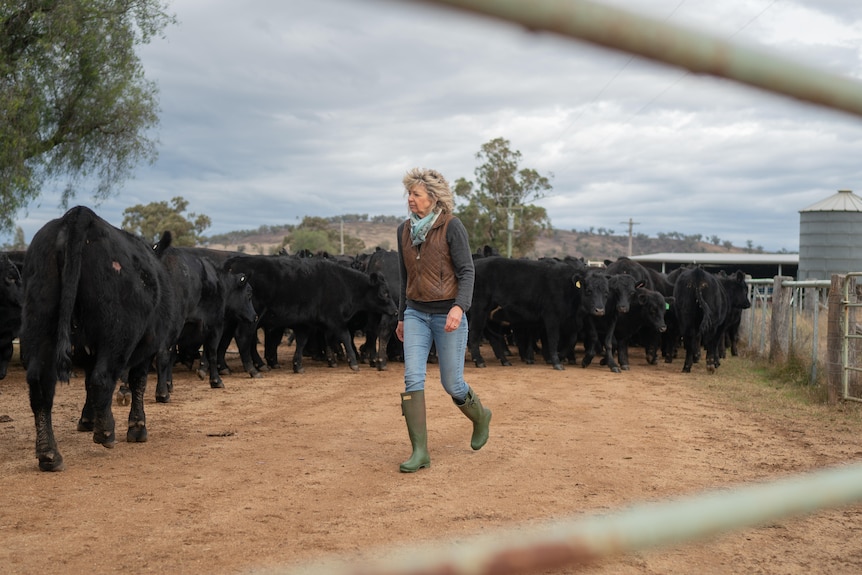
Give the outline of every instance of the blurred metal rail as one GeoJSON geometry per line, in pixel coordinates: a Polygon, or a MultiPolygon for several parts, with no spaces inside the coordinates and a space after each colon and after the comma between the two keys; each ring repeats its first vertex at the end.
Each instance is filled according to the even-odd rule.
{"type": "Polygon", "coordinates": [[[825,72],[759,48],[748,47],[722,39],[711,33],[672,24],[622,9],[587,0],[421,0],[426,3],[449,6],[522,25],[530,30],[552,32],[679,67],[697,74],[706,74],[725,78],[811,103],[862,116],[862,84],[850,78],[825,72]]]}
{"type": "Polygon", "coordinates": [[[642,504],[611,515],[581,517],[571,521],[496,533],[469,539],[463,537],[452,543],[407,548],[382,560],[362,562],[335,559],[267,573],[333,575],[512,575],[565,567],[583,567],[600,558],[664,545],[697,540],[731,530],[755,526],[785,518],[862,501],[862,463],[826,469],[777,481],[709,492],[668,502],[642,504]]]}

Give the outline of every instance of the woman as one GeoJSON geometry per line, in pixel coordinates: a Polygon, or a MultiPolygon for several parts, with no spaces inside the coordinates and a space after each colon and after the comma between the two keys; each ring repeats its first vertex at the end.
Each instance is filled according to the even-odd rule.
{"type": "Polygon", "coordinates": [[[398,226],[397,238],[401,278],[399,314],[396,335],[404,343],[405,387],[401,404],[413,450],[411,457],[400,465],[400,471],[410,473],[431,465],[428,451],[424,389],[427,367],[427,359],[433,342],[436,346],[442,386],[458,407],[473,423],[471,446],[476,451],[487,442],[491,413],[464,381],[463,373],[468,331],[466,312],[471,305],[474,279],[474,267],[466,230],[460,220],[452,214],[454,200],[448,183],[440,173],[434,170],[414,168],[403,177],[403,184],[407,195],[410,218],[398,226]]]}

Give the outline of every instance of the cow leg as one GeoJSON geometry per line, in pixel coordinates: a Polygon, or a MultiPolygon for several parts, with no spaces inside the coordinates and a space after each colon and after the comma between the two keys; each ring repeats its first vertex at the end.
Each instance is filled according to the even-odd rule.
{"type": "Polygon", "coordinates": [[[628,341],[627,337],[622,339],[618,339],[616,348],[620,369],[626,371],[630,370],[629,355],[628,341]]]}
{"type": "Polygon", "coordinates": [[[227,365],[225,359],[228,346],[233,338],[237,337],[237,344],[240,349],[240,354],[242,357],[243,351],[240,346],[238,333],[240,329],[238,321],[232,317],[227,317],[222,329],[222,333],[217,350],[217,369],[221,375],[230,375],[230,369],[227,365]]]}
{"type": "Polygon", "coordinates": [[[389,357],[388,351],[391,339],[397,324],[397,316],[383,315],[381,317],[377,332],[378,344],[376,367],[378,371],[382,371],[386,370],[389,357]]]}
{"type": "MultiPolygon", "coordinates": [[[[85,379],[86,399],[78,429],[82,429],[82,426],[92,425],[93,442],[112,449],[116,444],[115,423],[111,408],[112,400],[119,374],[113,373],[99,362],[95,367],[87,372],[85,379]],[[88,415],[93,418],[88,421],[88,415]]],[[[130,370],[130,388],[132,376],[130,370]]]]}
{"type": "Polygon", "coordinates": [[[584,335],[584,357],[582,358],[581,365],[584,368],[588,367],[595,356],[598,345],[598,335],[594,323],[588,319],[584,335]]]}
{"type": "Polygon", "coordinates": [[[149,361],[145,361],[129,370],[129,383],[132,394],[132,401],[128,419],[127,442],[146,442],[147,438],[146,419],[144,409],[144,396],[146,388],[147,373],[149,361]]]}
{"type": "Polygon", "coordinates": [[[298,329],[294,328],[295,342],[295,350],[293,360],[293,369],[294,373],[301,374],[305,372],[302,364],[303,360],[303,351],[309,337],[308,331],[304,329],[298,329]]]}
{"type": "Polygon", "coordinates": [[[620,367],[615,360],[613,351],[614,347],[614,337],[613,335],[615,327],[615,322],[610,322],[604,337],[604,362],[613,373],[620,373],[621,371],[620,367]]]}
{"type": "Polygon", "coordinates": [[[365,328],[365,342],[360,347],[360,353],[359,360],[364,363],[368,363],[369,367],[376,367],[379,360],[378,344],[380,344],[378,334],[382,319],[380,314],[372,314],[365,328]]]}
{"type": "Polygon", "coordinates": [[[644,336],[645,359],[649,365],[656,365],[658,362],[658,349],[660,345],[660,340],[661,334],[657,332],[652,332],[650,329],[650,332],[644,336]]]}
{"type": "Polygon", "coordinates": [[[684,335],[684,346],[686,354],[682,372],[686,373],[690,373],[693,364],[695,360],[695,355],[697,350],[697,346],[699,346],[699,338],[695,336],[684,335]]]}
{"type": "MultiPolygon", "coordinates": [[[[175,358],[173,351],[176,347],[172,345],[170,348],[164,348],[158,351],[156,355],[156,362],[157,382],[155,394],[155,400],[160,403],[169,403],[172,390],[172,374],[173,362],[175,358]]],[[[134,392],[131,388],[131,381],[130,388],[133,396],[132,400],[134,401],[134,392]]]]}
{"type": "MultiPolygon", "coordinates": [[[[52,412],[57,376],[56,371],[50,368],[42,372],[38,366],[44,362],[33,359],[27,372],[27,379],[29,391],[31,409],[34,415],[36,434],[36,453],[39,463],[39,468],[43,471],[60,471],[64,469],[64,463],[55,439],[52,423],[52,412]]],[[[51,361],[45,361],[43,365],[50,365],[51,361]]]]}
{"type": "Polygon", "coordinates": [[[544,327],[547,341],[548,355],[551,364],[555,370],[563,371],[565,369],[560,361],[559,349],[560,337],[560,326],[555,322],[550,323],[546,322],[544,327]]]}
{"type": "Polygon", "coordinates": [[[345,328],[340,330],[335,334],[337,340],[343,347],[347,357],[348,364],[351,370],[355,371],[359,371],[359,366],[354,347],[352,336],[350,330],[345,328]]]}
{"type": "Polygon", "coordinates": [[[492,349],[494,354],[503,366],[512,366],[507,357],[507,351],[504,339],[501,333],[488,324],[485,333],[488,342],[492,349]]]}
{"type": "Polygon", "coordinates": [[[709,338],[706,342],[706,366],[708,373],[713,374],[720,365],[720,359],[719,350],[723,343],[723,334],[719,334],[718,336],[709,338]]]}
{"type": "Polygon", "coordinates": [[[468,348],[470,352],[471,358],[476,367],[483,368],[487,366],[481,354],[480,349],[481,342],[484,334],[486,321],[487,316],[490,310],[484,309],[472,308],[468,314],[468,348]]]}
{"type": "Polygon", "coordinates": [[[207,336],[204,342],[203,350],[203,354],[201,359],[202,367],[204,362],[206,362],[211,388],[224,388],[224,383],[220,376],[217,366],[217,350],[218,344],[221,338],[221,331],[217,328],[213,328],[208,331],[207,336]]]}
{"type": "Polygon", "coordinates": [[[4,379],[7,374],[7,369],[12,357],[14,348],[11,337],[5,336],[0,339],[0,379],[4,379]]]}
{"type": "MultiPolygon", "coordinates": [[[[232,333],[236,340],[239,353],[244,370],[253,378],[260,378],[262,375],[254,362],[253,355],[256,355],[256,338],[257,330],[255,322],[244,321],[240,321],[232,333]]],[[[223,364],[227,346],[225,339],[230,342],[230,336],[226,337],[223,332],[219,349],[220,366],[223,364]]],[[[225,375],[221,369],[220,374],[225,375]]]]}
{"type": "Polygon", "coordinates": [[[272,327],[264,329],[264,358],[268,366],[273,369],[278,369],[281,367],[278,361],[277,354],[278,347],[283,339],[284,333],[284,327],[272,327]]]}

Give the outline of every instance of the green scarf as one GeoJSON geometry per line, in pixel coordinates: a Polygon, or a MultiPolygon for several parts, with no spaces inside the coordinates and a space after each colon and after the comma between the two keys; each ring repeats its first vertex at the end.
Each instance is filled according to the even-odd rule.
{"type": "Polygon", "coordinates": [[[439,216],[441,212],[437,211],[433,211],[421,219],[416,213],[411,213],[410,217],[412,245],[415,246],[424,242],[427,234],[439,216]]]}

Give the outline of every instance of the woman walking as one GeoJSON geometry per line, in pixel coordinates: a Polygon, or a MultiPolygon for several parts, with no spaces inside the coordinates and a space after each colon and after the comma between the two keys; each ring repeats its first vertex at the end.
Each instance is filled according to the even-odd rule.
{"type": "Polygon", "coordinates": [[[405,173],[403,183],[408,200],[410,218],[398,226],[397,241],[402,282],[396,335],[404,344],[405,392],[401,394],[401,404],[413,450],[411,457],[400,465],[400,471],[410,473],[431,465],[427,447],[427,431],[424,388],[427,370],[427,359],[433,343],[436,347],[442,386],[459,408],[473,423],[471,446],[475,451],[482,448],[488,439],[491,410],[483,406],[475,393],[464,381],[463,372],[468,333],[466,313],[472,301],[474,269],[467,233],[461,221],[453,215],[454,201],[448,182],[437,170],[415,168],[405,173]]]}

